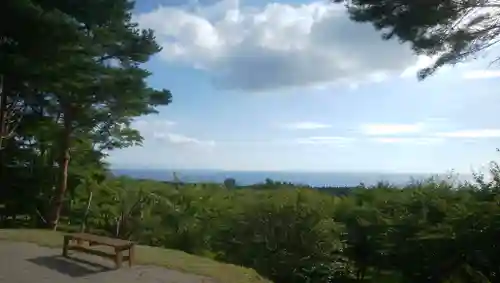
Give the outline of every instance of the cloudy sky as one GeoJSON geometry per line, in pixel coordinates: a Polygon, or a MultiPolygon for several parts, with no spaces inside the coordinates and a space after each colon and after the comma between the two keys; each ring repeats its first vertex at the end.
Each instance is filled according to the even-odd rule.
{"type": "Polygon", "coordinates": [[[451,169],[468,174],[500,156],[494,150],[500,146],[500,122],[498,112],[500,105],[500,72],[485,59],[440,70],[436,75],[422,82],[417,81],[415,71],[429,63],[431,59],[413,56],[409,48],[394,41],[382,41],[379,34],[370,25],[351,22],[342,6],[322,1],[288,0],[271,2],[262,0],[139,0],[134,17],[141,27],[153,29],[164,50],[145,65],[153,74],[148,81],[153,87],[170,89],[173,93],[173,104],[160,108],[160,114],[138,119],[135,124],[145,138],[144,146],[113,152],[109,159],[114,168],[139,168],[334,171],[419,172],[443,172],[451,169]]]}

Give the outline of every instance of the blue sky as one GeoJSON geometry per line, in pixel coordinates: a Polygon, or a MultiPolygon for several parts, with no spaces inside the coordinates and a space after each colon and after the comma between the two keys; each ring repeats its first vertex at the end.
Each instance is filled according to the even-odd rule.
{"type": "Polygon", "coordinates": [[[109,162],[116,168],[145,168],[308,171],[444,172],[452,169],[465,173],[483,169],[488,162],[498,158],[495,148],[500,146],[500,127],[497,113],[500,106],[499,82],[500,71],[488,65],[488,58],[453,67],[443,68],[434,76],[422,82],[416,81],[416,71],[433,59],[413,56],[408,46],[392,41],[383,41],[370,25],[350,22],[341,6],[322,1],[206,0],[192,1],[170,0],[140,0],[133,17],[142,27],[154,29],[163,50],[145,65],[153,74],[148,81],[152,87],[171,89],[174,103],[159,109],[160,114],[138,118],[134,125],[146,137],[143,146],[111,152],[109,162]]]}

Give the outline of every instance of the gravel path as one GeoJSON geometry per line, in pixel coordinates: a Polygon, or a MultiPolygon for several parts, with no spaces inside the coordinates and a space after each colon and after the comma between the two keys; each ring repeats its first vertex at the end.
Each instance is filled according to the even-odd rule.
{"type": "Polygon", "coordinates": [[[205,277],[183,273],[159,267],[149,266],[134,266],[130,269],[126,262],[121,269],[116,270],[112,269],[113,265],[112,261],[93,256],[75,252],[70,252],[71,259],[67,259],[60,256],[62,249],[55,249],[40,247],[34,244],[0,241],[0,283],[31,283],[35,282],[40,283],[82,283],[86,282],[99,283],[208,283],[217,283],[213,280],[205,277]]]}

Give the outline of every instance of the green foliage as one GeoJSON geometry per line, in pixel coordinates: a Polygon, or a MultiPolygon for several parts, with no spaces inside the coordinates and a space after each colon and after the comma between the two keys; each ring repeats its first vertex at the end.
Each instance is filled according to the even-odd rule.
{"type": "MultiPolygon", "coordinates": [[[[17,0],[0,4],[0,75],[3,81],[0,112],[0,221],[1,227],[16,226],[40,227],[57,222],[60,212],[62,225],[69,230],[81,230],[135,240],[142,244],[175,249],[253,268],[278,283],[369,282],[439,283],[452,282],[499,282],[500,269],[498,237],[500,233],[500,167],[492,163],[490,181],[479,175],[476,183],[452,185],[446,182],[416,182],[403,188],[382,183],[370,188],[315,188],[270,180],[251,186],[239,186],[230,177],[222,184],[186,184],[177,179],[171,183],[112,177],[103,160],[108,150],[140,144],[141,134],[130,127],[133,117],[155,113],[155,106],[168,104],[171,100],[170,92],[150,89],[144,81],[150,74],[140,66],[159,50],[151,31],[138,29],[131,21],[131,2],[125,0],[67,1],[17,0]]],[[[415,50],[428,54],[443,53],[436,66],[456,62],[483,48],[487,39],[494,39],[498,31],[490,17],[477,18],[473,24],[494,28],[472,32],[470,27],[460,26],[452,30],[450,26],[467,12],[455,2],[428,2],[354,0],[350,9],[354,20],[373,22],[377,28],[388,31],[387,38],[394,36],[413,43],[415,50]],[[441,27],[433,35],[427,32],[437,26],[441,27]]]]}
{"type": "Polygon", "coordinates": [[[223,183],[224,183],[225,188],[228,189],[234,189],[236,186],[236,180],[233,178],[226,178],[223,183]]]}
{"type": "MultiPolygon", "coordinates": [[[[500,27],[497,21],[499,2],[493,0],[479,1],[469,1],[465,0],[453,1],[423,1],[401,0],[349,0],[347,4],[349,13],[353,21],[372,23],[374,27],[382,32],[383,39],[390,39],[396,37],[401,42],[410,43],[414,51],[418,54],[423,54],[432,56],[437,54],[438,58],[433,65],[420,71],[418,76],[422,79],[433,73],[439,68],[448,64],[455,64],[470,58],[475,58],[479,52],[489,49],[498,42],[498,37],[500,33],[500,27]]],[[[336,2],[344,2],[344,0],[332,0],[336,2]]]]}
{"type": "MultiPolygon", "coordinates": [[[[2,84],[0,91],[0,163],[21,162],[5,156],[17,150],[22,151],[31,150],[32,155],[38,155],[50,172],[50,182],[52,186],[49,206],[52,210],[43,212],[51,226],[56,227],[68,187],[76,187],[75,179],[82,179],[79,166],[70,169],[69,162],[96,165],[82,173],[87,176],[89,171],[102,169],[101,161],[105,150],[141,144],[142,138],[139,132],[131,128],[132,118],[157,112],[154,107],[171,103],[171,93],[166,90],[155,90],[147,86],[146,79],[151,74],[140,65],[160,50],[151,30],[143,30],[130,20],[134,3],[126,0],[80,1],[57,1],[23,0],[2,2],[0,9],[0,80],[2,84]]],[[[2,184],[7,178],[1,174],[2,184]]]]}
{"type": "Polygon", "coordinates": [[[330,188],[326,191],[274,182],[274,189],[268,181],[264,190],[261,184],[228,190],[218,184],[182,184],[108,177],[100,182],[92,181],[82,182],[68,202],[74,203],[63,215],[73,227],[84,221],[89,232],[131,239],[144,244],[180,250],[251,268],[276,282],[454,282],[497,282],[500,263],[497,255],[500,251],[495,239],[500,232],[500,207],[498,166],[493,164],[491,182],[479,177],[477,184],[466,183],[453,186],[445,182],[415,182],[405,187],[390,186],[382,183],[371,188],[361,187],[349,189],[349,193],[338,196],[332,193],[336,188],[330,188]],[[88,191],[92,191],[94,196],[88,217],[83,218],[88,198],[88,191]]]}
{"type": "MultiPolygon", "coordinates": [[[[279,282],[301,282],[310,275],[310,270],[318,267],[323,264],[332,265],[331,260],[342,246],[338,236],[342,228],[332,220],[334,199],[326,198],[321,194],[311,191],[279,190],[271,192],[267,191],[256,195],[252,201],[236,200],[241,205],[233,215],[226,215],[227,219],[216,237],[216,250],[222,252],[219,258],[231,262],[251,267],[279,282]]],[[[316,275],[315,282],[323,282],[326,278],[316,275]]],[[[249,195],[241,195],[248,199],[249,195]]]]}

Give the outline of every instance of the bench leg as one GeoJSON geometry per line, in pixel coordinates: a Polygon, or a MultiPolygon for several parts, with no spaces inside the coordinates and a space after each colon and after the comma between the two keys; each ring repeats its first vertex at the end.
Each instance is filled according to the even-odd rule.
{"type": "Polygon", "coordinates": [[[123,256],[123,251],[117,248],[115,248],[115,262],[116,268],[120,268],[122,266],[123,256]]]}
{"type": "Polygon", "coordinates": [[[129,267],[133,267],[132,266],[135,261],[135,245],[132,245],[129,249],[129,267]]]}
{"type": "Polygon", "coordinates": [[[63,257],[68,257],[68,247],[70,239],[69,238],[65,236],[64,238],[63,247],[63,251],[62,253],[63,257]]]}

